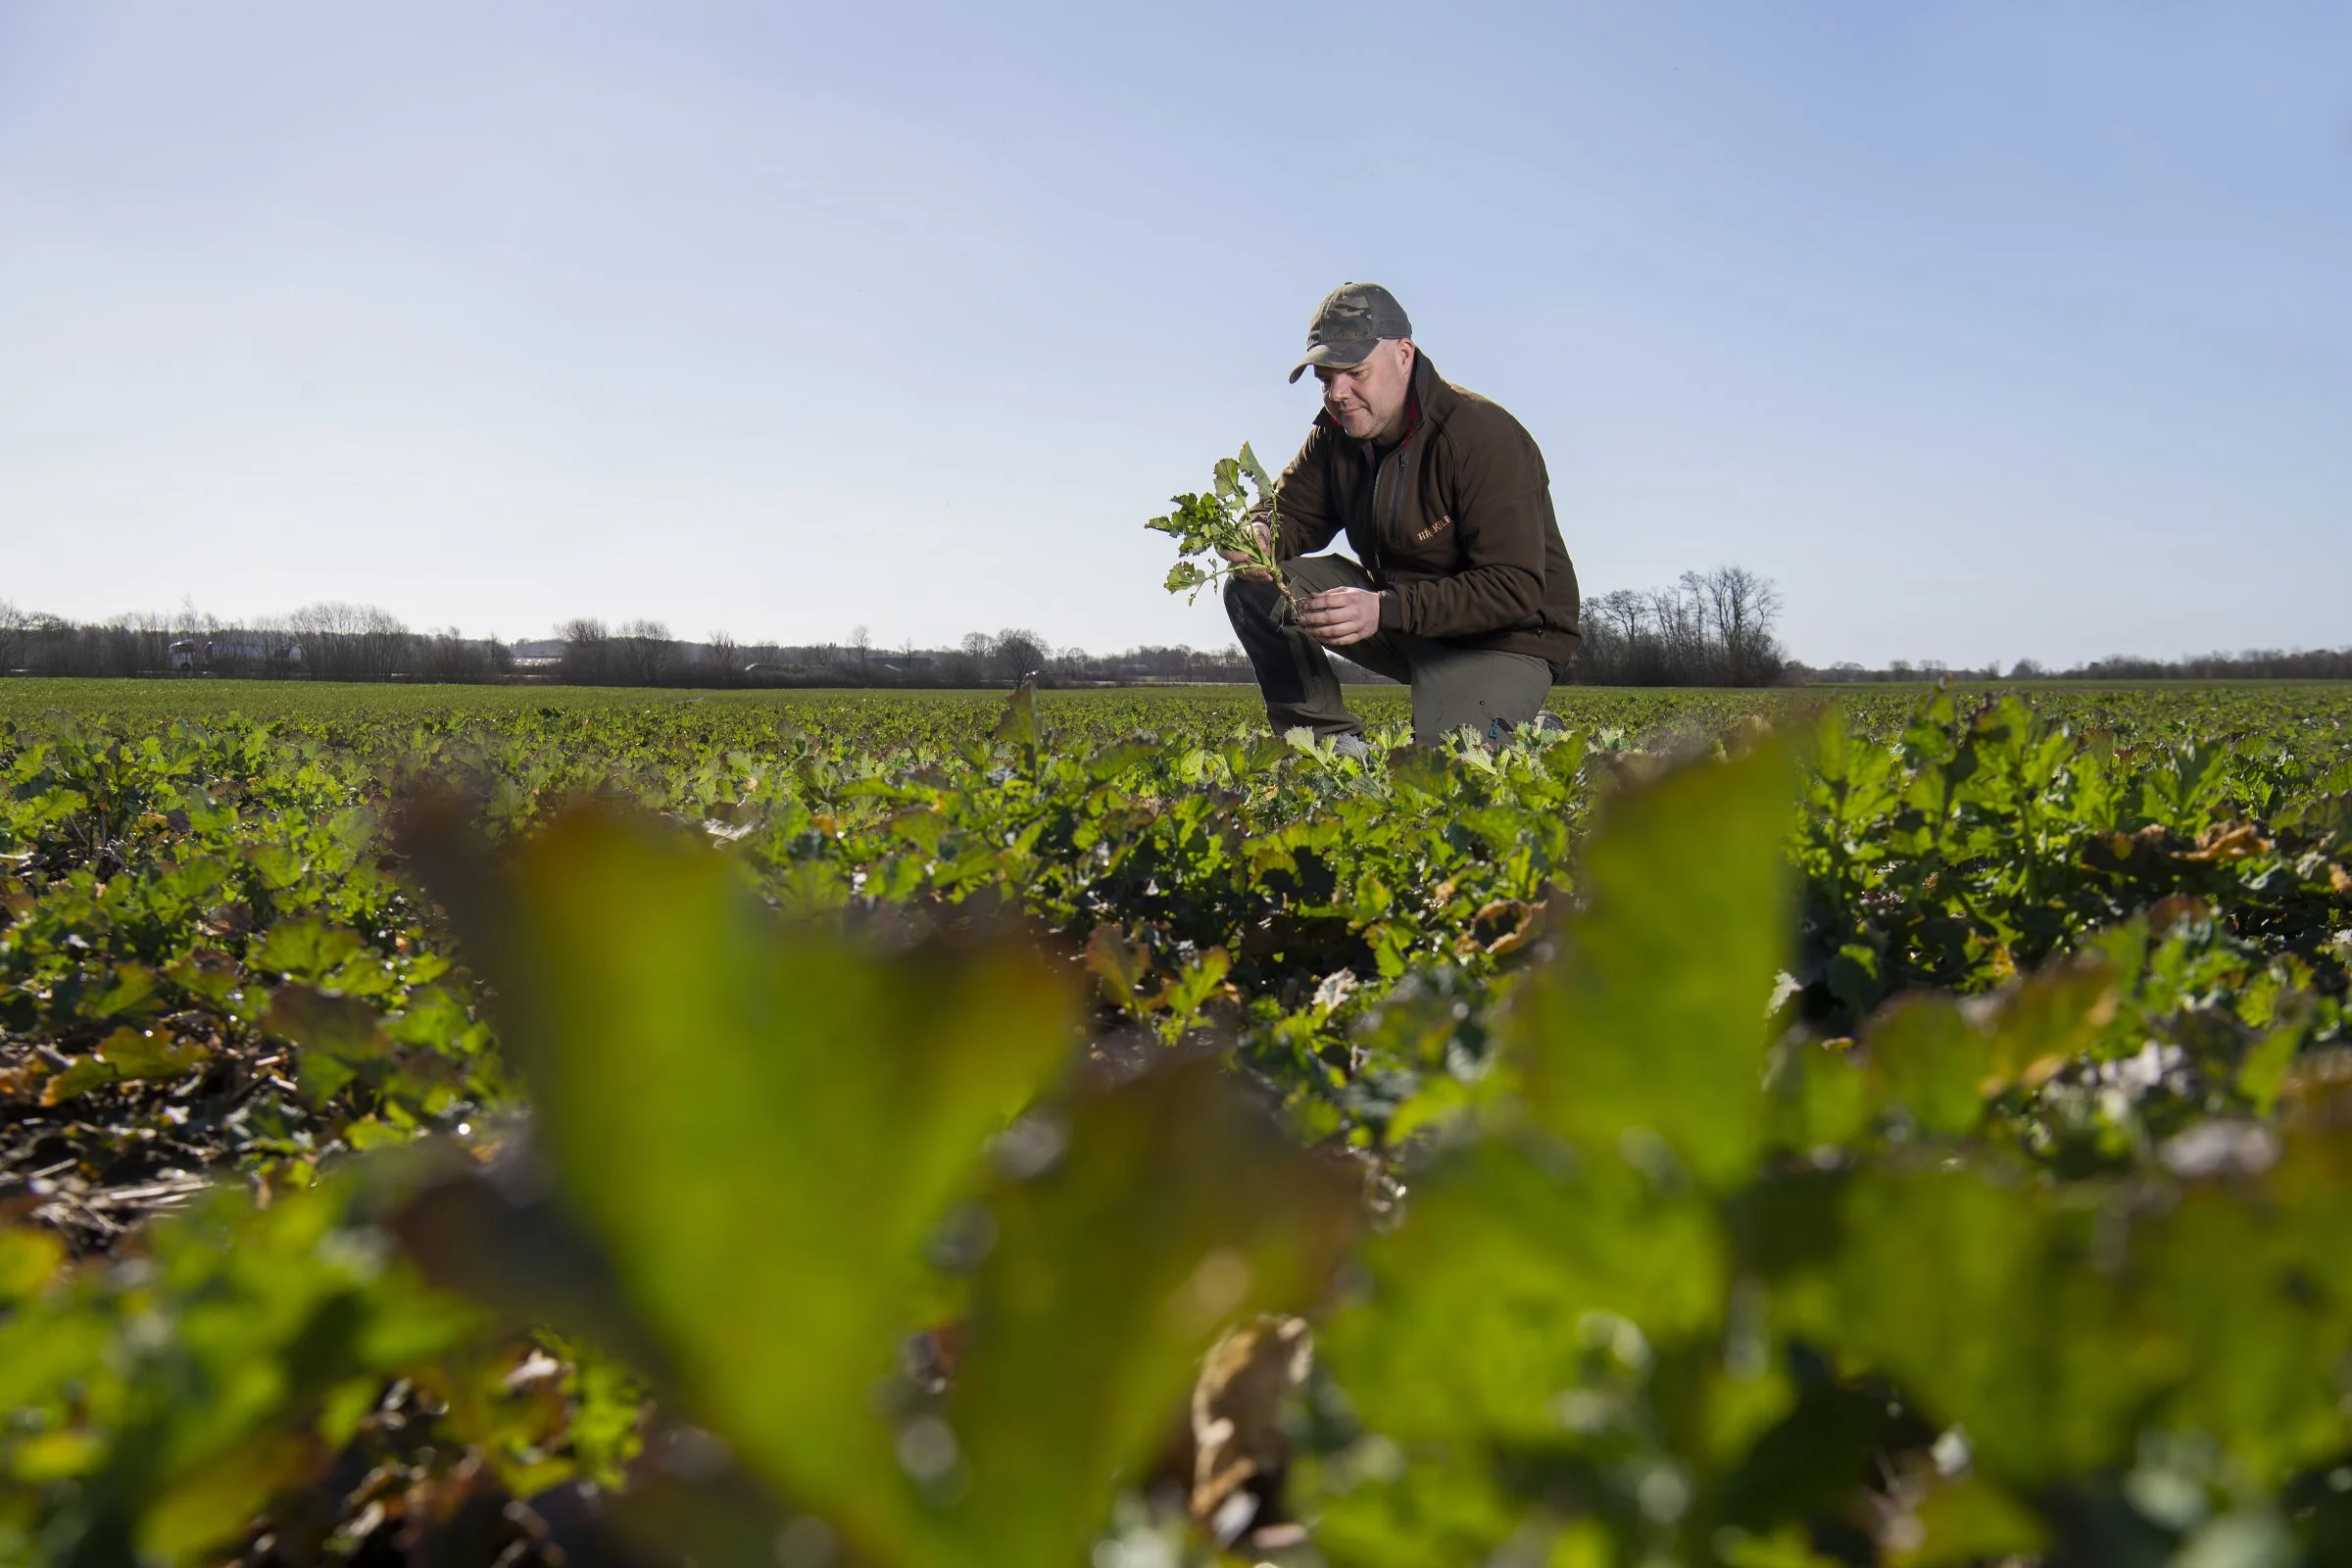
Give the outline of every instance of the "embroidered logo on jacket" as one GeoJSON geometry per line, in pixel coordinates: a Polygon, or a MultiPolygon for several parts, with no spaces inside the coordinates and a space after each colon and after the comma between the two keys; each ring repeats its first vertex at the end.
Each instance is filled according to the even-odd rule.
{"type": "Polygon", "coordinates": [[[1452,527],[1452,521],[1449,515],[1442,515],[1437,521],[1413,534],[1413,542],[1418,543],[1426,542],[1437,535],[1452,527]]]}

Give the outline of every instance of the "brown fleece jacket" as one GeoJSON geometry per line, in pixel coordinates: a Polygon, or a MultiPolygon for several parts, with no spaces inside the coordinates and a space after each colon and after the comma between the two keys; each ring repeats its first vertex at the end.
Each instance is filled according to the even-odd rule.
{"type": "Polygon", "coordinates": [[[1579,596],[1575,572],[1556,523],[1543,456],[1528,432],[1500,406],[1442,379],[1417,348],[1405,437],[1383,458],[1370,443],[1346,436],[1324,412],[1277,485],[1278,557],[1285,560],[1320,551],[1344,531],[1356,557],[1382,590],[1382,628],[1468,647],[1522,653],[1545,660],[1561,674],[1579,640],[1579,596]]]}

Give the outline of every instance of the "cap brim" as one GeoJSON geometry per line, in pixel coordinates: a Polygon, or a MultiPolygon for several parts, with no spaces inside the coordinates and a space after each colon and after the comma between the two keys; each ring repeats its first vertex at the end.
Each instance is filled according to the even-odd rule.
{"type": "Polygon", "coordinates": [[[1325,367],[1337,368],[1347,368],[1362,363],[1377,346],[1379,339],[1323,342],[1312,345],[1305,356],[1292,370],[1288,379],[1294,383],[1310,368],[1325,367]]]}

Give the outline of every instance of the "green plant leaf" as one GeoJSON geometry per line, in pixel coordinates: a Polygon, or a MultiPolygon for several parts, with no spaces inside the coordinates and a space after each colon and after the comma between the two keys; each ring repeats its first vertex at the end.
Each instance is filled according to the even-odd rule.
{"type": "Polygon", "coordinates": [[[1892,1556],[1896,1568],[1953,1568],[1989,1560],[2031,1557],[2046,1548],[2049,1530],[2030,1508],[1981,1478],[1971,1476],[1935,1489],[1915,1510],[1920,1544],[1892,1556]]]}
{"type": "Polygon", "coordinates": [[[1006,701],[994,731],[996,741],[1021,746],[1034,746],[1039,737],[1035,707],[1035,686],[1033,681],[1023,680],[1006,701]]]}
{"type": "Polygon", "coordinates": [[[160,1027],[152,1032],[125,1027],[115,1030],[89,1055],[78,1058],[43,1085],[43,1103],[57,1104],[100,1087],[122,1082],[182,1077],[206,1064],[212,1054],[200,1045],[176,1041],[160,1027]]]}
{"type": "Polygon", "coordinates": [[[280,973],[293,980],[320,983],[341,963],[364,946],[359,934],[309,915],[273,925],[252,949],[248,961],[256,969],[280,973]]]}
{"type": "Polygon", "coordinates": [[[968,1337],[968,1372],[949,1410],[969,1466],[969,1492],[949,1516],[955,1560],[970,1564],[1081,1562],[1094,1530],[1105,1521],[1114,1478],[1138,1473],[1182,1404],[1197,1360],[1223,1327],[1254,1311],[1298,1309],[1313,1302],[1351,1226],[1357,1185],[1342,1169],[1299,1152],[1209,1064],[1148,1078],[1073,1107],[1066,1152],[1040,1175],[1003,1187],[990,1200],[1000,1237],[975,1286],[968,1337]]]}
{"type": "Polygon", "coordinates": [[[527,846],[494,903],[453,895],[469,950],[498,989],[504,1038],[532,1086],[546,1148],[580,1213],[612,1253],[625,1297],[662,1344],[689,1404],[755,1467],[804,1503],[829,1513],[866,1548],[886,1555],[907,1538],[911,1503],[873,1392],[893,1374],[899,1338],[916,1325],[926,1239],[971,1172],[983,1140],[1019,1110],[1069,1049],[1069,999],[1035,959],[1012,948],[927,949],[886,957],[814,931],[788,937],[715,852],[637,823],[586,812],[562,820],[527,846]]]}
{"type": "Polygon", "coordinates": [[[1532,991],[1515,1031],[1526,1068],[1531,1112],[1545,1125],[1588,1151],[1614,1152],[1629,1133],[1655,1136],[1707,1184],[1733,1185],[1750,1170],[1764,1134],[1759,1083],[1766,1010],[1787,949],[1791,911],[1788,870],[1782,850],[1794,795],[1787,753],[1769,746],[1729,763],[1691,763],[1612,801],[1580,862],[1577,886],[1586,903],[1558,935],[1559,956],[1532,991]]]}
{"type": "Polygon", "coordinates": [[[1366,1247],[1370,1294],[1335,1320],[1325,1338],[1326,1354],[1370,1427],[1399,1442],[1542,1442],[1561,1433],[1560,1397],[1576,1388],[1591,1346],[1584,1337],[1590,1313],[1625,1321],[1653,1341],[1705,1333],[1720,1319],[1729,1262],[1711,1207],[1687,1188],[1680,1194],[1662,1191],[1614,1153],[1565,1169],[1550,1168],[1499,1140],[1467,1149],[1418,1182],[1404,1226],[1366,1247]]]}

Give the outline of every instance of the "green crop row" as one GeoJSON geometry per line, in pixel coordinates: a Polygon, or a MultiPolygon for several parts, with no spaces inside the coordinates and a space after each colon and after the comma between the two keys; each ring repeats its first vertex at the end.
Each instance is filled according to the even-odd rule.
{"type": "MultiPolygon", "coordinates": [[[[1867,694],[1559,694],[1575,729],[1495,748],[1347,758],[1265,735],[1239,693],[673,697],[246,687],[82,692],[78,713],[20,711],[0,770],[0,1556],[64,1561],[546,1560],[603,1550],[649,1561],[1169,1562],[1218,1537],[1300,1563],[1624,1562],[2327,1561],[2352,1540],[2351,1280],[2329,1250],[2342,1216],[2344,1002],[2352,943],[2352,702],[2325,688],[1867,694]],[[1270,1437],[1215,1485],[1167,1452],[1197,1358],[1252,1312],[1304,1313],[1318,1351],[1270,1437]]],[[[1396,693],[1364,704],[1401,741],[1396,693]]]]}

